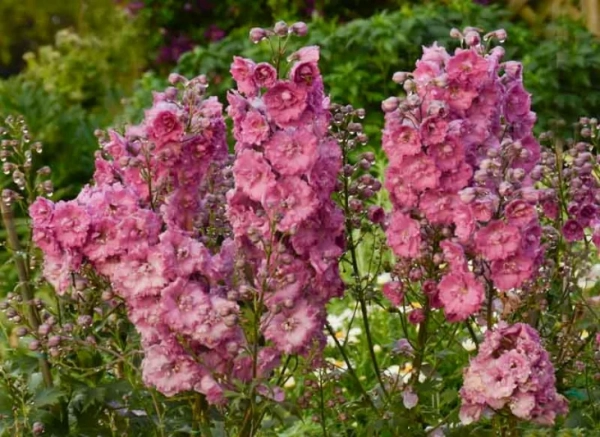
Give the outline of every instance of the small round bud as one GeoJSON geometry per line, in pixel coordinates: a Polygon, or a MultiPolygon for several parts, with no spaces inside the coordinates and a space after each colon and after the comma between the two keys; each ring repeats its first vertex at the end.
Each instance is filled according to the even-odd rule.
{"type": "Polygon", "coordinates": [[[296,22],[291,26],[290,31],[294,34],[301,37],[306,36],[308,32],[308,27],[306,23],[302,22],[296,22]]]}
{"type": "Polygon", "coordinates": [[[43,336],[47,335],[50,332],[51,328],[50,326],[44,323],[45,324],[41,324],[38,328],[38,333],[43,336]]]}
{"type": "Polygon", "coordinates": [[[452,28],[449,34],[450,37],[456,39],[463,39],[463,36],[461,32],[456,28],[452,28]]]}
{"type": "Polygon", "coordinates": [[[36,340],[32,340],[29,344],[28,346],[29,350],[33,351],[37,351],[38,350],[40,346],[40,342],[36,340]]]}
{"type": "Polygon", "coordinates": [[[25,327],[24,327],[20,326],[22,327],[17,327],[15,330],[15,334],[19,337],[23,337],[28,334],[28,329],[25,327]]]}
{"type": "Polygon", "coordinates": [[[274,33],[279,36],[285,36],[288,34],[288,30],[289,30],[288,26],[284,21],[280,21],[275,24],[275,25],[273,29],[274,33]]]}
{"type": "Polygon", "coordinates": [[[44,425],[40,422],[35,422],[32,427],[32,431],[34,435],[40,435],[44,433],[44,425]]]}
{"type": "Polygon", "coordinates": [[[82,315],[78,317],[77,321],[78,325],[86,327],[91,325],[93,321],[92,317],[88,315],[82,315]]]}
{"type": "Polygon", "coordinates": [[[471,47],[476,46],[480,44],[481,40],[479,33],[475,31],[470,31],[465,34],[465,43],[469,46],[471,47]]]}
{"type": "Polygon", "coordinates": [[[57,335],[54,335],[50,337],[48,341],[48,346],[51,347],[55,347],[59,345],[61,340],[61,337],[57,335]]]}
{"type": "Polygon", "coordinates": [[[398,84],[402,84],[408,79],[409,75],[410,74],[406,72],[402,72],[398,71],[400,72],[395,72],[392,77],[392,81],[393,81],[398,84]]]}
{"type": "Polygon", "coordinates": [[[262,28],[255,27],[250,30],[249,36],[251,41],[256,44],[267,38],[268,35],[266,30],[262,28]]]}
{"type": "Polygon", "coordinates": [[[399,99],[396,97],[389,97],[389,98],[383,101],[382,104],[382,110],[387,113],[395,111],[398,108],[399,104],[399,99]]]}

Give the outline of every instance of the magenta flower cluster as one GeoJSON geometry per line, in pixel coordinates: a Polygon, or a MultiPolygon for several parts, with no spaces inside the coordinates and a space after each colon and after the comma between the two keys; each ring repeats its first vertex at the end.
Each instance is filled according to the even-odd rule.
{"type": "Polygon", "coordinates": [[[436,45],[425,49],[413,73],[395,73],[394,81],[402,83],[407,94],[403,99],[392,97],[382,103],[386,114],[382,145],[389,159],[385,185],[389,192],[393,206],[387,230],[388,244],[402,263],[427,257],[446,267],[441,278],[433,277],[423,287],[433,308],[443,308],[449,321],[462,321],[479,310],[483,301],[485,280],[491,281],[498,290],[505,291],[520,287],[535,274],[540,253],[540,228],[535,207],[537,196],[528,175],[539,159],[540,147],[532,135],[535,114],[530,111],[530,97],[523,88],[520,63],[501,62],[504,51],[500,46],[485,54],[476,32],[470,30],[470,47],[457,49],[453,55],[436,45]]]}
{"type": "MultiPolygon", "coordinates": [[[[157,95],[142,124],[128,129],[124,137],[112,131],[96,160],[95,185],[86,187],[74,201],[53,203],[40,197],[31,207],[35,242],[45,253],[44,275],[61,294],[69,288],[72,275],[90,267],[103,276],[115,293],[127,303],[130,319],[140,334],[145,355],[142,367],[144,380],[167,396],[190,390],[205,394],[210,403],[222,402],[225,389],[234,387],[233,380],[245,382],[258,378],[268,378],[283,354],[318,353],[324,344],[325,303],[344,292],[337,265],[344,246],[344,217],[331,198],[341,164],[341,150],[328,134],[329,110],[317,64],[319,53],[315,46],[294,53],[289,79],[281,80],[274,66],[236,57],[231,70],[240,90],[229,93],[229,113],[234,123],[236,154],[232,167],[227,150],[225,125],[220,104],[214,98],[204,99],[205,80],[201,77],[190,81],[173,74],[172,81],[186,83],[182,96],[175,87],[157,95]],[[241,316],[242,308],[249,308],[259,323],[259,332],[266,344],[247,326],[253,322],[241,316]]],[[[258,390],[280,401],[282,390],[259,384],[258,390]]]]}
{"type": "Polygon", "coordinates": [[[91,267],[106,279],[107,285],[126,303],[130,319],[140,334],[145,356],[142,364],[143,380],[168,396],[187,390],[195,390],[206,395],[210,402],[220,402],[223,389],[214,376],[228,374],[228,366],[245,342],[237,321],[238,305],[227,298],[228,286],[233,268],[234,244],[226,238],[217,251],[211,252],[204,230],[209,226],[205,212],[210,193],[206,192],[207,181],[224,184],[217,170],[227,162],[227,150],[222,105],[214,98],[203,99],[205,83],[201,77],[187,83],[182,97],[175,87],[155,95],[153,107],[147,111],[143,124],[129,128],[124,137],[112,131],[96,160],[95,185],[85,187],[75,200],[55,204],[43,198],[37,199],[30,209],[33,225],[33,239],[45,254],[44,274],[60,294],[68,290],[72,275],[91,267]]]}
{"type": "Polygon", "coordinates": [[[480,347],[477,357],[471,360],[469,367],[464,371],[464,384],[460,392],[462,400],[460,419],[465,425],[477,421],[486,410],[496,411],[507,409],[518,418],[540,424],[553,425],[556,415],[567,413],[567,400],[556,392],[554,369],[547,353],[541,344],[537,331],[527,324],[519,323],[510,326],[502,322],[493,331],[488,331],[480,347]]]}
{"type": "Polygon", "coordinates": [[[237,84],[237,90],[229,93],[229,114],[233,120],[236,160],[233,169],[236,189],[228,194],[229,216],[238,250],[252,273],[241,279],[242,287],[249,289],[263,307],[261,330],[280,353],[301,353],[324,341],[325,304],[332,298],[342,295],[343,286],[338,269],[338,261],[344,249],[344,216],[331,198],[341,164],[341,152],[339,146],[328,134],[329,117],[328,100],[324,95],[322,79],[317,64],[319,52],[317,47],[305,47],[289,57],[293,62],[286,79],[282,79],[273,65],[236,57],[230,70],[237,84]]]}

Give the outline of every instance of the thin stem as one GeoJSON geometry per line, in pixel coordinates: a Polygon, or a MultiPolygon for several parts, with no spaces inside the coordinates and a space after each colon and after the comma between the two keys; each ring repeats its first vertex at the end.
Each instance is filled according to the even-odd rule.
{"type": "Polygon", "coordinates": [[[424,318],[423,322],[419,326],[419,331],[418,335],[414,369],[414,372],[411,379],[414,381],[418,380],[421,370],[425,353],[425,348],[427,340],[427,330],[431,308],[430,307],[429,299],[426,299],[424,310],[424,318]]]}
{"type": "Polygon", "coordinates": [[[323,380],[322,369],[319,373],[319,377],[320,399],[320,419],[323,436],[326,437],[328,436],[325,420],[326,417],[325,412],[325,405],[323,385],[323,380]]]}
{"type": "Polygon", "coordinates": [[[367,401],[375,412],[378,413],[378,411],[371,399],[362,385],[361,381],[356,374],[348,357],[344,348],[339,341],[335,335],[335,331],[328,321],[326,326],[329,333],[333,339],[341,354],[347,367],[347,369],[350,374],[355,380],[363,396],[367,401]]]}
{"type": "MultiPolygon", "coordinates": [[[[7,233],[9,246],[15,255],[13,258],[17,268],[18,277],[20,282],[19,287],[24,303],[27,308],[29,322],[32,328],[37,332],[40,324],[40,318],[37,309],[33,303],[34,294],[30,286],[28,268],[21,255],[21,245],[16,230],[12,208],[4,202],[0,201],[0,208],[2,217],[7,233]]],[[[44,355],[39,358],[39,365],[45,385],[48,387],[53,387],[53,382],[49,363],[44,355]]]]}
{"type": "Polygon", "coordinates": [[[477,350],[479,349],[479,343],[476,335],[469,321],[467,320],[465,323],[465,324],[470,335],[475,345],[477,350]]]}

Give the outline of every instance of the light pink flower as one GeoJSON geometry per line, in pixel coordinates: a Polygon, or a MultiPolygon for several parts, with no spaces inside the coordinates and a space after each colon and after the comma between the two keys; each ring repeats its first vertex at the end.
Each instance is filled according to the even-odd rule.
{"type": "Polygon", "coordinates": [[[277,79],[277,71],[271,64],[262,62],[256,65],[254,69],[252,78],[255,84],[259,87],[263,87],[270,88],[276,83],[277,79]]]}
{"type": "Polygon", "coordinates": [[[454,270],[450,273],[445,275],[438,285],[439,294],[439,298],[443,306],[447,321],[454,322],[466,320],[469,316],[475,313],[479,310],[484,299],[484,289],[483,284],[476,279],[472,273],[464,270],[454,270]]]}
{"type": "Polygon", "coordinates": [[[283,128],[290,126],[300,118],[307,105],[305,88],[296,85],[285,81],[279,81],[272,87],[268,89],[263,98],[270,117],[277,125],[283,128]]]}
{"type": "Polygon", "coordinates": [[[420,252],[421,235],[420,234],[420,227],[417,221],[404,214],[397,212],[393,212],[390,217],[390,222],[386,231],[388,244],[396,256],[408,258],[417,257],[420,252]]]}
{"type": "Polygon", "coordinates": [[[239,140],[245,143],[253,145],[259,145],[268,139],[270,131],[269,125],[265,117],[255,110],[251,110],[245,116],[241,124],[241,131],[239,140]]]}
{"type": "Polygon", "coordinates": [[[234,58],[230,71],[237,84],[237,89],[247,96],[251,97],[257,94],[257,90],[256,85],[253,78],[256,65],[252,60],[247,59],[236,56],[234,58]]]}
{"type": "Polygon", "coordinates": [[[236,185],[241,189],[252,199],[256,201],[261,201],[269,189],[275,185],[275,177],[269,165],[260,153],[252,150],[243,150],[238,155],[233,167],[236,185]]]}
{"type": "Polygon", "coordinates": [[[265,156],[279,173],[285,175],[300,175],[306,173],[311,170],[318,158],[317,151],[317,137],[307,129],[303,128],[296,129],[280,130],[276,132],[265,146],[265,156]]]}
{"type": "Polygon", "coordinates": [[[520,246],[521,242],[521,235],[519,229],[515,226],[506,223],[500,220],[493,220],[475,234],[475,242],[477,249],[487,260],[491,261],[505,259],[516,253],[520,246]]]}

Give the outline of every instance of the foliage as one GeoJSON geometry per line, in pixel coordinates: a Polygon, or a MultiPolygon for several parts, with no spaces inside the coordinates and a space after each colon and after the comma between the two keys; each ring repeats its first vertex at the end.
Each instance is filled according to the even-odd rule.
{"type": "MultiPolygon", "coordinates": [[[[104,19],[111,21],[113,26],[106,26],[104,32],[82,35],[66,29],[57,32],[55,45],[41,47],[37,52],[26,54],[27,65],[24,71],[19,75],[0,81],[0,106],[2,115],[20,114],[25,117],[33,135],[45,144],[49,163],[55,171],[55,180],[61,187],[60,196],[67,195],[90,178],[93,159],[91,153],[96,147],[95,129],[105,127],[121,110],[121,99],[128,94],[144,63],[143,43],[136,23],[131,22],[122,12],[113,8],[104,11],[104,19]],[[75,157],[70,163],[62,159],[65,155],[75,157]]],[[[96,17],[87,24],[90,29],[98,24],[96,17]]]]}
{"type": "MultiPolygon", "coordinates": [[[[369,118],[370,134],[378,138],[381,126],[377,122],[380,102],[390,91],[389,79],[394,71],[411,71],[421,46],[437,41],[441,44],[450,43],[448,27],[461,28],[468,24],[489,30],[502,27],[509,30],[509,43],[506,48],[508,57],[523,60],[526,71],[525,84],[534,97],[534,109],[539,117],[538,132],[549,128],[553,119],[559,117],[567,119],[567,123],[572,123],[581,115],[597,111],[600,92],[593,78],[600,74],[598,42],[592,35],[575,23],[568,21],[558,22],[548,29],[548,35],[539,34],[522,24],[509,22],[507,12],[495,6],[480,6],[465,0],[445,5],[436,4],[405,7],[398,11],[380,13],[366,19],[359,19],[340,25],[319,19],[312,21],[308,44],[319,44],[322,49],[322,70],[333,100],[364,106],[369,118]]],[[[222,97],[231,84],[228,72],[233,55],[240,53],[250,57],[260,53],[265,55],[265,47],[251,45],[243,32],[234,32],[222,41],[195,49],[181,58],[176,70],[183,75],[208,74],[214,93],[222,97]]],[[[138,88],[138,96],[149,93],[142,83],[138,88]]]]}
{"type": "MultiPolygon", "coordinates": [[[[445,127],[446,118],[465,127],[483,111],[492,111],[486,126],[497,141],[480,142],[469,129],[444,130],[444,142],[456,134],[471,142],[473,160],[462,162],[474,171],[457,190],[446,185],[422,186],[423,165],[399,180],[385,170],[406,170],[412,155],[433,157],[436,143],[411,145],[410,137],[393,133],[423,123],[421,97],[403,74],[386,73],[407,89],[407,97],[384,100],[386,127],[383,145],[391,163],[373,153],[380,141],[367,138],[382,117],[348,105],[331,104],[331,114],[324,111],[315,47],[296,53],[296,63],[284,79],[287,36],[254,46],[239,41],[238,49],[264,59],[271,55],[272,67],[237,58],[232,73],[238,88],[229,94],[236,155],[227,160],[220,106],[202,97],[209,88],[203,75],[189,81],[176,73],[168,78],[174,86],[152,97],[139,92],[130,103],[149,106],[143,124],[102,138],[94,188],[86,188],[73,202],[49,202],[48,170],[38,170],[32,156],[39,147],[22,119],[6,118],[2,127],[4,170],[12,176],[12,187],[2,192],[2,214],[18,282],[4,303],[0,409],[5,435],[150,435],[165,436],[338,435],[393,436],[594,435],[599,424],[597,380],[600,376],[597,280],[590,275],[600,244],[600,185],[598,181],[598,119],[581,119],[575,141],[543,133],[544,151],[530,134],[529,98],[522,88],[519,64],[505,64],[501,74],[483,62],[483,48],[468,30],[470,53],[486,66],[473,70],[487,79],[477,110],[466,112],[449,92],[443,110],[427,114],[445,127]],[[495,333],[506,329],[502,323],[527,323],[536,348],[516,351],[538,366],[514,396],[538,386],[542,374],[552,390],[555,366],[557,390],[570,401],[570,414],[541,427],[513,414],[513,403],[492,408],[472,423],[464,417],[464,370],[495,333]],[[513,248],[514,237],[488,240],[500,252],[490,255],[485,244],[493,218],[471,218],[471,232],[460,232],[458,219],[436,223],[444,208],[418,212],[434,189],[454,202],[448,208],[470,208],[469,189],[482,193],[482,203],[502,199],[493,209],[494,222],[518,232],[519,245],[513,248]],[[481,300],[458,320],[443,296],[444,277],[460,273],[478,279],[481,300]],[[530,247],[540,257],[526,278],[497,280],[493,272],[517,267],[494,264],[530,247]],[[330,303],[315,332],[315,314],[290,313],[301,299],[321,308],[336,292],[319,297],[327,287],[336,287],[337,261],[346,296],[330,303]],[[283,186],[293,180],[297,189],[318,183],[324,214],[301,215],[314,206],[283,186]],[[187,303],[188,289],[171,286],[183,280],[203,285],[197,293],[222,305],[218,312],[187,303]],[[265,376],[258,373],[258,350],[270,350],[285,347],[280,360],[265,376]],[[18,239],[12,208],[30,209],[34,221],[18,239]],[[186,386],[193,364],[209,372],[209,385],[186,386]],[[420,197],[418,205],[404,206],[399,188],[404,183],[420,197]],[[148,359],[165,337],[176,362],[164,355],[148,359]],[[191,246],[176,246],[163,237],[171,227],[191,246]],[[323,355],[297,347],[322,337],[323,355]],[[273,139],[301,133],[308,140],[281,144],[273,139]],[[442,252],[442,240],[460,247],[461,256],[442,252]],[[233,331],[242,333],[245,347],[229,343],[233,331]],[[520,204],[526,213],[509,216],[507,206],[520,204]],[[262,299],[289,292],[291,297],[276,303],[262,299]],[[224,361],[250,357],[239,366],[221,366],[224,361]],[[284,317],[278,329],[265,330],[276,317],[284,317]],[[317,162],[330,164],[328,171],[313,173],[317,162]],[[396,216],[408,224],[395,232],[396,216]],[[294,285],[311,292],[297,298],[294,285]],[[309,283],[300,267],[314,270],[309,283]],[[250,368],[251,379],[235,379],[250,368]],[[289,229],[282,224],[291,216],[295,222],[289,229]],[[221,170],[208,172],[210,160],[221,170]],[[385,182],[392,195],[379,192],[385,182]],[[517,88],[515,101],[505,98],[517,88]],[[396,123],[404,115],[410,124],[396,123]]],[[[369,87],[370,95],[342,83],[355,69],[335,70],[333,63],[324,77],[329,87],[354,99],[378,99],[390,92],[369,87]]],[[[507,335],[493,346],[490,360],[526,344],[507,335]]],[[[358,26],[334,42],[349,40],[361,45],[370,34],[358,26]]],[[[446,80],[429,78],[426,68],[418,86],[447,87],[446,80]]],[[[226,72],[219,71],[217,89],[233,83],[226,72]]],[[[323,57],[342,62],[333,46],[323,51],[323,57]]],[[[162,80],[147,74],[143,84],[152,89],[162,80]]],[[[218,69],[226,52],[207,56],[218,69]]],[[[472,63],[454,73],[470,75],[472,63]]],[[[456,299],[472,291],[458,287],[456,299]]],[[[488,388],[471,380],[471,390],[488,388]]],[[[490,383],[511,386],[503,377],[490,383]]],[[[436,49],[427,53],[441,64],[436,49]]],[[[425,138],[431,130],[413,129],[425,138]]],[[[435,100],[424,112],[440,106],[435,100]]],[[[544,407],[544,397],[532,401],[544,407]]],[[[323,29],[316,35],[328,41],[323,29]]]]}

